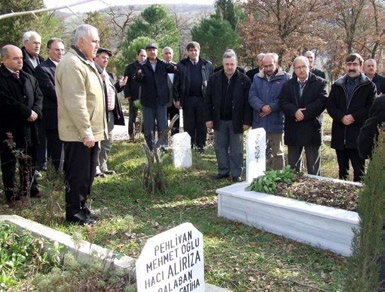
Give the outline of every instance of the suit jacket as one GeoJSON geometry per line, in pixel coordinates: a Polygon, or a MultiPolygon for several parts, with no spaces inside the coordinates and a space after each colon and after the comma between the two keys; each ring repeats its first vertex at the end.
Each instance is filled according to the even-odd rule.
{"type": "MultiPolygon", "coordinates": [[[[30,60],[31,58],[29,54],[27,52],[24,46],[20,49],[22,50],[23,58],[23,66],[22,70],[27,73],[32,75],[35,76],[35,69],[30,60]]],[[[38,61],[38,65],[42,63],[44,60],[44,58],[39,55],[37,57],[38,61]]]]}
{"type": "Polygon", "coordinates": [[[139,95],[139,89],[140,85],[135,81],[134,77],[138,67],[140,65],[138,61],[136,61],[126,66],[124,76],[128,77],[126,85],[124,88],[124,95],[127,99],[127,97],[131,97],[131,100],[137,100],[140,98],[139,95]]]}
{"type": "Polygon", "coordinates": [[[303,90],[302,96],[300,96],[300,89],[296,75],[284,84],[279,99],[279,105],[285,116],[284,125],[284,141],[286,145],[293,146],[312,146],[321,145],[322,141],[322,114],[326,107],[327,97],[327,84],[325,80],[311,73],[310,73],[306,84],[303,90]],[[307,108],[303,111],[304,117],[303,121],[295,121],[295,113],[300,108],[307,108]]]}
{"type": "Polygon", "coordinates": [[[57,99],[55,88],[55,77],[56,65],[49,59],[45,60],[40,65],[35,68],[35,76],[39,83],[40,89],[43,95],[43,110],[45,129],[58,129],[57,99]]]}
{"type": "Polygon", "coordinates": [[[16,143],[16,147],[24,149],[28,146],[30,146],[38,144],[38,122],[42,117],[42,109],[43,97],[36,79],[31,75],[20,70],[20,79],[15,78],[10,71],[3,65],[1,65],[0,70],[0,150],[8,147],[4,142],[7,137],[6,133],[12,133],[14,142],[16,143]],[[27,121],[31,114],[31,110],[35,111],[38,115],[37,121],[33,122],[27,121]]]}

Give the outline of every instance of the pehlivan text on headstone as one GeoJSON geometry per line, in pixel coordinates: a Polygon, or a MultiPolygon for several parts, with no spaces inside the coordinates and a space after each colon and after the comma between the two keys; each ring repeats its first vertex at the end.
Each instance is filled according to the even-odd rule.
{"type": "Polygon", "coordinates": [[[143,249],[140,256],[136,262],[136,276],[138,292],[202,292],[205,290],[204,277],[203,236],[191,223],[184,223],[180,225],[153,237],[148,240],[143,249]]]}

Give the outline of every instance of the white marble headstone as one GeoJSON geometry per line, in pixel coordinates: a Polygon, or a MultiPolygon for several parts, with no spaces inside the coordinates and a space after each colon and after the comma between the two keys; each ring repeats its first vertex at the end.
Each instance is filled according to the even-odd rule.
{"type": "Polygon", "coordinates": [[[266,131],[262,128],[257,128],[248,131],[246,138],[246,182],[251,183],[253,179],[259,176],[264,175],[266,168],[266,131]]]}
{"type": "Polygon", "coordinates": [[[161,292],[178,291],[201,292],[205,292],[204,273],[203,236],[191,223],[184,223],[180,225],[153,237],[148,240],[143,249],[140,256],[136,262],[136,270],[137,292],[161,292]]]}
{"type": "Polygon", "coordinates": [[[173,164],[175,168],[188,168],[192,166],[191,140],[190,135],[186,132],[182,132],[184,133],[179,133],[175,134],[171,137],[172,141],[173,157],[173,164]]]}

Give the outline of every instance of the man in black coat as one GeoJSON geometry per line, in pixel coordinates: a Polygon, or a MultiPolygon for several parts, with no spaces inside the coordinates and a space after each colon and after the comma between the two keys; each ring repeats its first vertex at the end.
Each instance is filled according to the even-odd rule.
{"type": "Polygon", "coordinates": [[[376,86],[377,95],[380,95],[385,94],[385,77],[377,73],[377,64],[376,60],[372,59],[369,59],[364,62],[363,72],[376,86]]]}
{"type": "Polygon", "coordinates": [[[184,124],[184,128],[191,138],[191,146],[196,148],[199,153],[203,153],[206,142],[207,130],[203,113],[204,109],[204,98],[209,77],[213,74],[213,66],[211,62],[200,57],[200,45],[196,42],[189,42],[186,47],[188,57],[180,61],[177,66],[178,68],[178,74],[175,75],[174,86],[174,93],[175,107],[178,109],[183,108],[184,124]]]}
{"type": "Polygon", "coordinates": [[[243,131],[247,130],[252,124],[252,109],[248,102],[248,94],[251,83],[248,77],[237,69],[237,57],[233,50],[227,50],[223,57],[223,69],[215,73],[210,77],[208,82],[205,100],[205,110],[204,114],[207,128],[214,128],[214,147],[216,155],[218,167],[218,172],[214,179],[228,178],[231,172],[233,182],[240,182],[243,163],[243,131]]]}
{"type": "MultiPolygon", "coordinates": [[[[41,44],[41,36],[35,31],[26,31],[22,37],[23,47],[21,48],[23,56],[23,66],[22,71],[35,76],[35,68],[45,60],[40,54],[41,44]]],[[[46,154],[47,142],[45,136],[45,121],[39,121],[39,143],[37,146],[37,158],[36,156],[37,170],[40,171],[46,169],[46,161],[47,159],[46,154]]],[[[36,172],[36,177],[41,177],[40,172],[36,172]]]]}
{"type": "Polygon", "coordinates": [[[6,198],[9,202],[17,200],[22,196],[40,197],[42,195],[37,186],[37,181],[33,179],[34,169],[35,171],[36,147],[38,140],[38,130],[37,123],[42,117],[42,106],[43,98],[37,80],[32,76],[22,71],[23,61],[22,51],[18,47],[11,45],[7,45],[1,48],[1,54],[2,64],[0,68],[0,153],[2,175],[6,198]],[[18,161],[20,166],[20,189],[17,193],[18,186],[16,180],[16,161],[18,161]],[[11,147],[3,140],[7,140],[11,134],[12,139],[15,144],[11,147]],[[12,151],[14,146],[19,155],[12,151]]]}
{"type": "Polygon", "coordinates": [[[114,78],[112,73],[106,71],[109,60],[113,53],[108,49],[100,47],[97,51],[96,57],[94,58],[95,64],[100,74],[103,81],[106,110],[106,115],[108,127],[108,139],[101,141],[98,156],[98,162],[96,170],[96,176],[106,177],[105,175],[115,174],[115,171],[108,169],[107,162],[108,158],[113,142],[113,133],[114,125],[125,125],[125,122],[120,102],[117,94],[122,91],[127,81],[127,77],[122,77],[119,81],[115,82],[114,78]]]}
{"type": "Polygon", "coordinates": [[[300,56],[294,59],[293,66],[295,75],[287,82],[283,86],[279,99],[279,105],[285,116],[284,125],[284,141],[288,148],[288,162],[290,166],[298,171],[301,171],[302,157],[301,159],[303,149],[305,149],[308,174],[320,175],[320,164],[322,137],[322,114],[326,106],[327,99],[326,82],[324,79],[318,77],[310,72],[309,61],[305,56],[300,56]]]}
{"type": "Polygon", "coordinates": [[[125,71],[124,76],[127,76],[127,82],[124,88],[124,96],[128,99],[129,103],[129,109],[128,128],[129,140],[134,141],[135,134],[134,131],[134,123],[135,125],[138,110],[134,102],[140,98],[140,88],[139,84],[135,81],[134,77],[138,68],[140,64],[146,61],[147,55],[146,50],[140,48],[137,52],[136,61],[127,65],[125,71]]]}
{"type": "Polygon", "coordinates": [[[315,57],[315,56],[314,52],[310,51],[306,51],[308,52],[305,52],[305,57],[309,60],[309,64],[310,72],[317,76],[322,78],[325,79],[326,77],[325,73],[321,70],[318,69],[314,67],[315,57]]]}
{"type": "Polygon", "coordinates": [[[332,127],[332,132],[331,147],[336,150],[337,160],[339,167],[339,179],[348,179],[349,173],[349,161],[351,162],[354,172],[353,181],[361,181],[364,172],[365,160],[360,158],[357,147],[357,138],[361,128],[368,117],[369,110],[376,96],[376,86],[362,73],[363,61],[361,56],[355,53],[346,57],[345,62],[346,74],[341,77],[332,85],[327,104],[327,111],[333,120],[332,127]]]}
{"type": "Polygon", "coordinates": [[[359,154],[362,159],[372,158],[372,153],[377,142],[378,137],[380,128],[383,132],[384,129],[383,124],[385,121],[385,95],[382,95],[375,99],[370,109],[369,116],[360,130],[359,137],[358,135],[357,141],[359,154]]]}
{"type": "Polygon", "coordinates": [[[264,53],[259,53],[257,56],[257,67],[253,69],[247,71],[246,74],[249,78],[252,83],[253,81],[255,73],[256,74],[260,72],[263,68],[263,59],[266,54],[264,53]]]}
{"type": "MultiPolygon", "coordinates": [[[[158,139],[167,126],[167,105],[169,101],[168,73],[174,72],[173,66],[169,65],[157,58],[157,44],[151,43],[146,46],[147,60],[142,64],[140,64],[134,78],[141,86],[141,94],[140,101],[142,106],[144,133],[146,143],[150,150],[153,150],[155,143],[155,126],[158,133],[158,139]]],[[[167,141],[165,140],[160,142],[162,147],[167,146],[167,141]]]]}
{"type": "Polygon", "coordinates": [[[57,64],[60,62],[65,52],[63,41],[58,38],[51,38],[47,43],[47,51],[49,58],[35,68],[35,76],[39,83],[40,89],[43,95],[43,108],[44,122],[45,126],[40,136],[44,136],[47,142],[47,158],[51,159],[52,163],[56,170],[59,170],[62,148],[62,143],[59,138],[58,127],[57,98],[55,88],[55,73],[57,64]]]}

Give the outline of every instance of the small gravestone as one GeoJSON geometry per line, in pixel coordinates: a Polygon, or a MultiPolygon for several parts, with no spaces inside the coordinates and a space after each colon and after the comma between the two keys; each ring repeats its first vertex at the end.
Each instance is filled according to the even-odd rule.
{"type": "Polygon", "coordinates": [[[183,223],[183,224],[150,238],[145,245],[140,256],[136,262],[136,276],[138,292],[168,292],[172,291],[189,292],[201,292],[205,291],[204,274],[203,235],[190,223],[183,223]]]}
{"type": "Polygon", "coordinates": [[[266,168],[266,131],[262,128],[256,128],[248,131],[246,138],[246,182],[251,183],[253,179],[259,176],[264,175],[266,168]]]}
{"type": "Polygon", "coordinates": [[[186,132],[182,132],[184,133],[179,133],[175,134],[171,137],[172,141],[173,153],[172,151],[173,157],[173,164],[175,168],[189,168],[193,165],[192,164],[191,139],[189,134],[186,132]]]}

